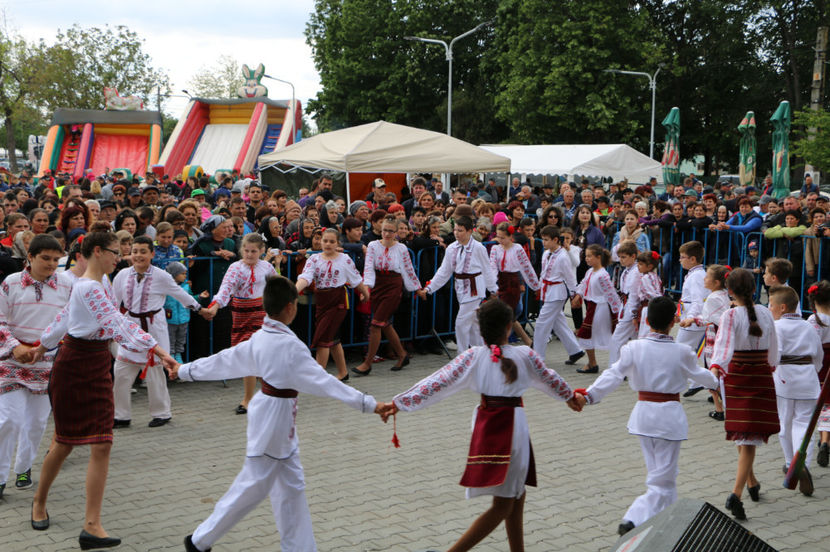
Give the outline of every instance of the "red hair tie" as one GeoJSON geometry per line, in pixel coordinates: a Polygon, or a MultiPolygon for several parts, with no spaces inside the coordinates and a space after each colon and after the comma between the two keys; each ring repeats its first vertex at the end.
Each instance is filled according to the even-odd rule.
{"type": "Polygon", "coordinates": [[[810,286],[807,291],[808,295],[814,295],[818,293],[818,287],[815,283],[814,285],[810,286]]]}
{"type": "Polygon", "coordinates": [[[652,251],[651,254],[651,255],[654,260],[658,260],[660,259],[660,255],[656,251],[652,251]]]}
{"type": "Polygon", "coordinates": [[[508,229],[508,233],[509,235],[513,235],[516,229],[512,226],[509,226],[508,229]]]}
{"type": "Polygon", "coordinates": [[[724,265],[724,267],[725,267],[727,271],[732,271],[732,267],[729,265],[724,265]]]}
{"type": "Polygon", "coordinates": [[[497,345],[490,345],[490,349],[491,353],[490,357],[493,362],[497,362],[501,357],[502,353],[501,348],[497,345]]]}

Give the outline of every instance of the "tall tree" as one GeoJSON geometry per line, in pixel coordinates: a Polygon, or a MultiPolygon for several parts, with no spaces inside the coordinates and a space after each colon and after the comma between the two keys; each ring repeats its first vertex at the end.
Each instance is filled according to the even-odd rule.
{"type": "MultiPolygon", "coordinates": [[[[23,39],[8,32],[4,27],[0,27],[0,114],[2,114],[5,133],[5,146],[8,154],[11,171],[15,173],[18,169],[15,151],[18,146],[16,136],[23,133],[17,123],[18,117],[23,114],[31,115],[31,109],[27,103],[32,90],[31,86],[36,77],[32,64],[33,52],[23,39]]],[[[19,143],[22,149],[23,144],[19,143]]]]}
{"type": "Polygon", "coordinates": [[[245,80],[243,77],[240,63],[234,57],[227,55],[222,55],[211,65],[202,66],[191,78],[188,82],[188,91],[192,96],[207,98],[237,98],[237,89],[244,84],[245,80]]]}

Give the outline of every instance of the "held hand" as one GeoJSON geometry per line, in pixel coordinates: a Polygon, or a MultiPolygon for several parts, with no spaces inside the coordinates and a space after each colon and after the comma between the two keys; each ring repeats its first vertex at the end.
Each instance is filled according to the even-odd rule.
{"type": "Polygon", "coordinates": [[[215,315],[215,312],[211,309],[206,308],[202,308],[197,312],[206,320],[212,320],[215,315]]]}
{"type": "Polygon", "coordinates": [[[363,289],[359,291],[360,298],[362,302],[368,302],[370,298],[370,294],[368,289],[367,288],[363,288],[363,289]]]}
{"type": "Polygon", "coordinates": [[[388,403],[379,403],[376,408],[375,412],[380,415],[383,422],[386,423],[389,417],[397,413],[398,409],[393,401],[388,403]]]}
{"type": "Polygon", "coordinates": [[[717,378],[719,379],[720,377],[720,370],[716,367],[712,366],[714,367],[710,368],[711,373],[717,378]]]}
{"type": "Polygon", "coordinates": [[[695,321],[691,318],[687,318],[680,321],[679,325],[681,328],[685,328],[690,326],[695,321]]]}
{"type": "Polygon", "coordinates": [[[571,306],[574,308],[580,308],[582,304],[582,296],[578,294],[572,298],[571,302],[571,306]]]}
{"type": "Polygon", "coordinates": [[[30,363],[34,363],[40,360],[46,352],[46,348],[42,344],[35,348],[30,351],[30,363]]]}
{"type": "Polygon", "coordinates": [[[418,297],[422,300],[426,300],[427,298],[427,291],[423,288],[415,292],[418,297]]]}
{"type": "Polygon", "coordinates": [[[579,393],[574,393],[573,397],[566,402],[567,406],[572,410],[576,412],[581,412],[584,404],[585,399],[579,393]],[[581,397],[582,402],[579,401],[581,397]]]}
{"type": "Polygon", "coordinates": [[[13,356],[16,361],[23,364],[27,364],[32,362],[32,348],[26,345],[20,344],[13,349],[13,356]]]}

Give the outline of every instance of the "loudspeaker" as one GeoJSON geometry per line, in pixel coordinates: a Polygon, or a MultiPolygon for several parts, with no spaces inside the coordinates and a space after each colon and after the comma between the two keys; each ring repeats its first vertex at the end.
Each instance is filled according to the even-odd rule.
{"type": "Polygon", "coordinates": [[[654,551],[691,552],[776,552],[774,549],[731,518],[707,502],[691,499],[680,499],[674,504],[645,523],[622,536],[612,548],[614,552],[654,551]]]}

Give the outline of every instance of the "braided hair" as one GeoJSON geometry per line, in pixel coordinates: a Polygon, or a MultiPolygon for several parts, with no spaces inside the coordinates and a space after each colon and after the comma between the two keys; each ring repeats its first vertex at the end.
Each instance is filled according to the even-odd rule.
{"type": "Polygon", "coordinates": [[[826,325],[818,314],[816,305],[826,308],[830,307],[830,281],[826,280],[822,280],[809,287],[807,292],[811,309],[815,314],[815,320],[818,325],[824,327],[826,325]]]}
{"type": "Polygon", "coordinates": [[[755,311],[754,304],[755,281],[752,273],[745,269],[737,268],[730,272],[726,280],[726,284],[727,288],[733,297],[738,298],[745,308],[746,308],[749,320],[749,335],[759,337],[763,335],[762,329],[758,323],[757,315],[755,311]]]}
{"type": "Polygon", "coordinates": [[[504,357],[501,349],[506,336],[506,331],[514,316],[512,308],[499,299],[491,298],[480,307],[477,314],[481,336],[486,344],[491,348],[491,358],[498,358],[501,362],[501,369],[505,376],[505,382],[509,384],[517,380],[518,370],[514,360],[504,357]]]}

